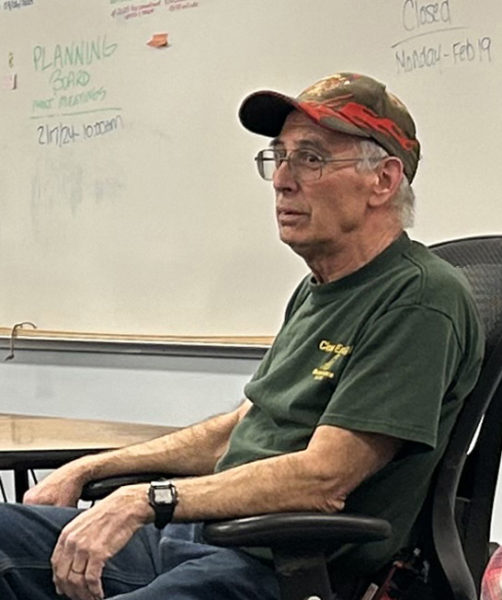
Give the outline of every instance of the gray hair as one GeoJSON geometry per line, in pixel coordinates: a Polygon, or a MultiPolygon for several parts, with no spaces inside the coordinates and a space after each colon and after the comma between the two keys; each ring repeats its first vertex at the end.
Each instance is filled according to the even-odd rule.
{"type": "MultiPolygon", "coordinates": [[[[412,227],[414,222],[414,214],[415,194],[406,176],[403,174],[402,180],[392,202],[398,211],[403,228],[412,227]]],[[[363,160],[359,162],[356,168],[360,171],[371,171],[375,169],[379,160],[389,156],[388,152],[372,140],[363,139],[357,142],[363,160]]]]}

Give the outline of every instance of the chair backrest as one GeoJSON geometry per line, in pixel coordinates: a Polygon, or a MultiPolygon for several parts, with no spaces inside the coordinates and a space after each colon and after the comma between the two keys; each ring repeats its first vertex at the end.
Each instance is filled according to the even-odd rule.
{"type": "Polygon", "coordinates": [[[454,240],[431,246],[432,251],[461,270],[469,281],[486,333],[486,354],[479,380],[460,412],[445,453],[438,468],[432,492],[432,538],[435,554],[442,571],[442,598],[460,600],[478,600],[481,578],[488,559],[488,549],[492,511],[502,446],[502,236],[484,236],[454,240]]]}

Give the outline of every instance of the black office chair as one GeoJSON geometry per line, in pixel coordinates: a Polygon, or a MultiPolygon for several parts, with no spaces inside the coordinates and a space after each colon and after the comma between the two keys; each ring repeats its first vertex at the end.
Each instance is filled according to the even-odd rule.
{"type": "Polygon", "coordinates": [[[432,502],[431,537],[443,579],[437,585],[444,597],[456,600],[476,600],[479,596],[482,577],[489,558],[490,548],[490,527],[502,445],[502,236],[486,236],[452,241],[432,246],[434,252],[463,271],[470,283],[486,332],[486,353],[483,369],[477,384],[459,416],[450,442],[438,470],[432,502]],[[468,451],[482,418],[481,425],[473,447],[468,451]]]}
{"type": "MultiPolygon", "coordinates": [[[[484,365],[478,382],[459,415],[444,455],[437,469],[427,501],[419,518],[421,527],[420,545],[430,564],[432,597],[436,600],[478,600],[481,578],[489,556],[489,531],[502,442],[502,236],[486,236],[452,241],[432,246],[434,252],[463,271],[470,283],[487,333],[487,344],[484,365]],[[481,426],[473,449],[468,452],[481,420],[481,426]]],[[[367,543],[391,536],[391,526],[385,521],[362,515],[305,513],[279,513],[206,523],[203,534],[209,543],[226,546],[271,547],[283,600],[329,599],[333,597],[330,568],[325,556],[333,546],[342,543],[367,543]]],[[[137,480],[135,476],[125,476],[87,484],[83,497],[90,500],[102,497],[121,484],[137,480]]],[[[152,473],[142,476],[143,481],[152,479],[152,473]]]]}

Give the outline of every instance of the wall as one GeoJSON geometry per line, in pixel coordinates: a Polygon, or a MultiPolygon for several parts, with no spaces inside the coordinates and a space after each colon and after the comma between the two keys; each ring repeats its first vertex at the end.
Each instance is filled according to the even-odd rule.
{"type": "Polygon", "coordinates": [[[40,329],[123,334],[273,335],[281,318],[283,304],[304,271],[303,264],[277,242],[270,185],[258,179],[252,156],[269,142],[243,130],[235,115],[246,94],[260,88],[278,89],[294,95],[319,78],[340,69],[369,73],[385,82],[406,102],[416,119],[424,157],[415,183],[418,199],[416,237],[427,242],[472,233],[493,232],[499,210],[498,177],[502,75],[500,64],[502,9],[501,0],[442,0],[434,3],[421,0],[159,0],[137,3],[120,0],[7,0],[0,3],[0,277],[3,282],[0,327],[27,320],[36,323],[40,329]],[[156,47],[147,44],[156,33],[167,34],[167,45],[156,47]]]}

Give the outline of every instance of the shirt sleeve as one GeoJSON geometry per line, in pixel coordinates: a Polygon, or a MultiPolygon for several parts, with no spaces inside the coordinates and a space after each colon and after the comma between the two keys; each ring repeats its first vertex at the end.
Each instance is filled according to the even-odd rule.
{"type": "Polygon", "coordinates": [[[463,355],[462,347],[450,318],[442,312],[426,307],[414,305],[392,309],[367,326],[353,346],[353,350],[334,392],[318,424],[335,425],[349,429],[387,434],[406,440],[420,442],[432,447],[436,445],[439,419],[443,403],[455,402],[455,374],[463,355]]]}

